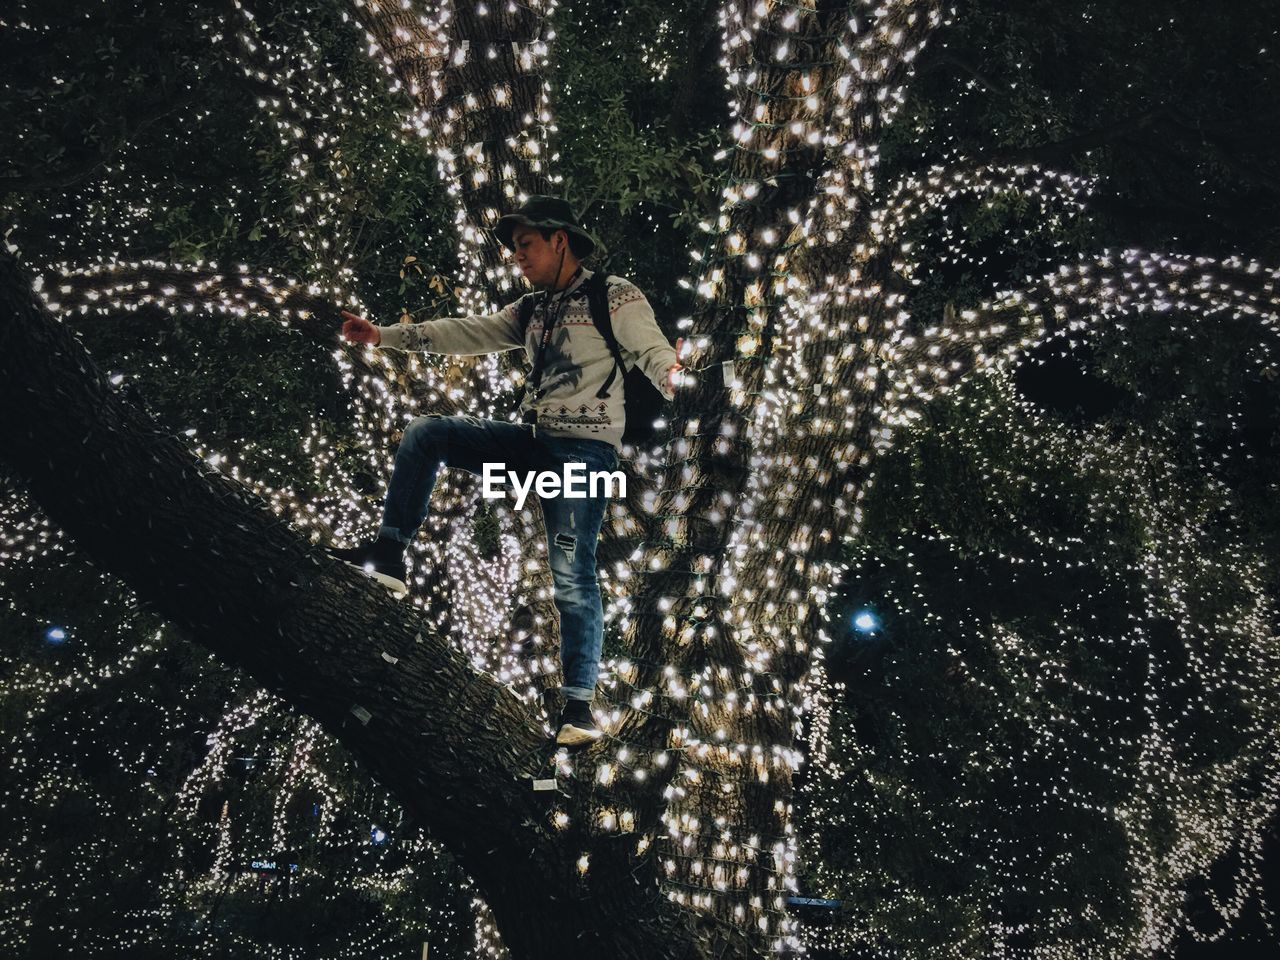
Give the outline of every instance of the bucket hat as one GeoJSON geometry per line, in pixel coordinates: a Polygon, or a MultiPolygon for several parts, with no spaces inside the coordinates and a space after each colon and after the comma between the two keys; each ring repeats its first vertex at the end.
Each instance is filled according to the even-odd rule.
{"type": "Polygon", "coordinates": [[[589,256],[596,248],[596,241],[578,222],[568,202],[560,198],[535,194],[513,212],[500,217],[493,232],[505,248],[513,249],[513,233],[518,224],[543,229],[564,229],[569,236],[570,248],[579,259],[589,256]]]}

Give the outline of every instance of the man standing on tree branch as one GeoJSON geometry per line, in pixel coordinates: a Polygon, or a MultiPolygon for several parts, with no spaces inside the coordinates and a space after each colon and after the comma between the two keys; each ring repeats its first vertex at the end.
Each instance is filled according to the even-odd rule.
{"type": "MultiPolygon", "coordinates": [[[[377,539],[354,548],[330,550],[335,556],[357,566],[401,594],[408,592],[404,552],[424,520],[440,464],[482,474],[485,463],[504,464],[503,471],[561,471],[565,464],[583,464],[588,472],[616,470],[629,409],[638,410],[636,378],[625,375],[634,368],[668,401],[682,375],[678,355],[665,338],[643,293],[626,279],[591,272],[581,264],[595,249],[595,242],[579,224],[566,200],[536,195],[497,222],[495,232],[535,291],[492,314],[380,327],[344,311],[342,334],[348,341],[395,349],[468,357],[523,348],[532,366],[519,406],[519,423],[439,414],[419,417],[408,423],[397,452],[377,539]]],[[[588,497],[541,497],[560,630],[565,705],[556,740],[572,747],[600,736],[590,710],[602,647],[603,613],[596,568],[596,545],[608,498],[588,486],[588,497]]]]}

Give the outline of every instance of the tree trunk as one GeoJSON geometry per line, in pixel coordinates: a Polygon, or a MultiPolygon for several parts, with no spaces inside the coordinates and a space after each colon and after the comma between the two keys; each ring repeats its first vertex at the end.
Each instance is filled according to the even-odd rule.
{"type": "MultiPolygon", "coordinates": [[[[41,507],[101,569],[125,580],[149,606],[199,642],[317,721],[455,855],[485,894],[513,957],[561,956],[566,947],[617,957],[707,957],[720,954],[728,940],[736,956],[749,952],[741,932],[686,914],[659,892],[652,850],[638,854],[634,834],[596,835],[576,823],[563,830],[552,824],[544,793],[534,793],[529,782],[547,742],[518,700],[494,679],[474,673],[444,640],[417,627],[414,613],[350,568],[327,557],[274,516],[265,503],[201,461],[113,390],[69,330],[45,311],[11,254],[0,252],[0,404],[0,455],[41,507]]],[[[560,781],[571,804],[590,788],[560,781]]]]}

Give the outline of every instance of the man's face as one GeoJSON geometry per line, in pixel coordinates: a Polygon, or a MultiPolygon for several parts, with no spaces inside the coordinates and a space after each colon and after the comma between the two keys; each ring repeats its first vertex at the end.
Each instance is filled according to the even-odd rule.
{"type": "Polygon", "coordinates": [[[513,232],[512,239],[515,260],[525,277],[534,287],[541,288],[554,284],[561,264],[561,251],[564,250],[564,263],[570,262],[571,255],[568,250],[567,235],[563,230],[553,233],[549,239],[544,238],[538,229],[520,224],[513,232]]]}

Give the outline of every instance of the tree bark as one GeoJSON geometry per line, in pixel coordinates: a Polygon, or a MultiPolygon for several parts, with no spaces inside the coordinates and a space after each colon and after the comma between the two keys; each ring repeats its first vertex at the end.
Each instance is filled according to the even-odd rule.
{"type": "MultiPolygon", "coordinates": [[[[674,797],[662,805],[633,787],[640,822],[663,818],[671,837],[663,843],[670,881],[708,912],[724,918],[743,915],[771,936],[789,935],[784,898],[792,876],[791,796],[804,681],[817,643],[828,568],[837,556],[867,475],[866,463],[848,451],[865,451],[878,421],[883,385],[873,381],[854,392],[856,411],[839,431],[809,430],[828,397],[796,396],[782,431],[765,416],[765,394],[787,395],[794,387],[768,368],[787,350],[801,349],[825,390],[837,372],[822,363],[828,350],[887,338],[895,312],[880,290],[858,301],[830,294],[821,313],[828,336],[797,337],[786,330],[787,311],[805,303],[805,293],[839,294],[855,288],[851,266],[878,277],[890,263],[869,263],[879,247],[869,243],[876,144],[897,100],[890,94],[907,76],[914,51],[938,24],[937,3],[923,2],[892,9],[871,28],[851,30],[842,4],[804,8],[725,5],[727,68],[730,72],[735,119],[753,128],[736,146],[713,249],[702,263],[707,299],[695,313],[688,336],[701,346],[693,362],[709,373],[677,398],[672,417],[674,440],[658,487],[659,536],[653,537],[632,584],[636,611],[628,646],[639,662],[633,686],[653,701],[625,714],[619,736],[650,751],[682,748],[663,781],[674,797]],[[840,81],[845,57],[859,58],[858,78],[846,86],[840,81]],[[719,371],[727,360],[735,364],[737,386],[729,389],[719,371]],[[847,323],[858,312],[870,315],[869,327],[847,323]],[[687,688],[673,695],[668,670],[687,688]]],[[[841,374],[852,376],[865,358],[841,354],[841,374]]]]}
{"type": "MultiPolygon", "coordinates": [[[[562,831],[551,823],[547,804],[529,783],[547,741],[518,700],[493,678],[475,673],[443,639],[419,628],[414,614],[353,570],[330,559],[275,517],[265,503],[202,462],[112,389],[68,328],[48,315],[11,253],[0,253],[0,381],[0,456],[45,512],[97,566],[129,583],[141,600],[200,643],[318,722],[451,851],[485,894],[513,957],[538,958],[562,955],[566,946],[621,958],[697,958],[749,952],[741,933],[683,912],[660,894],[652,852],[638,854],[635,835],[594,836],[585,826],[562,831]],[[577,863],[585,853],[590,865],[584,874],[577,863]]],[[[561,781],[570,802],[584,789],[561,781]]]]}

